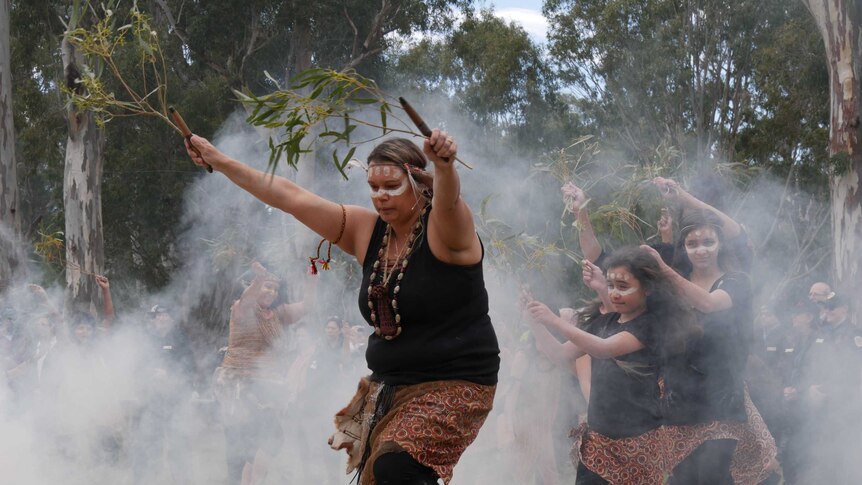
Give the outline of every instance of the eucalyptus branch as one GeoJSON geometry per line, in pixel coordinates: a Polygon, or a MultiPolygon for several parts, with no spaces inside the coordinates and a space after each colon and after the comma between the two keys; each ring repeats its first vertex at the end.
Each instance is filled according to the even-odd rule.
{"type": "Polygon", "coordinates": [[[168,69],[157,33],[151,26],[149,17],[133,5],[125,18],[121,19],[110,8],[104,8],[101,18],[95,9],[90,10],[98,19],[91,28],[78,27],[69,29],[65,35],[67,40],[82,52],[87,59],[103,65],[110,76],[121,88],[119,94],[112,92],[102,77],[86,66],[76,81],[78,88],[65,90],[71,101],[80,109],[96,113],[99,124],[103,124],[118,116],[149,116],[158,118],[179,133],[180,131],[167,114],[168,69]],[[126,76],[117,61],[120,57],[134,61],[139,66],[139,79],[132,79],[126,76]],[[119,27],[115,27],[121,20],[126,23],[119,27]]]}
{"type": "MultiPolygon", "coordinates": [[[[364,126],[381,130],[383,135],[393,132],[425,138],[423,134],[415,130],[394,113],[402,109],[396,100],[378,88],[374,81],[363,77],[351,70],[338,71],[314,68],[302,72],[293,79],[289,88],[280,89],[265,95],[257,96],[249,92],[234,91],[240,101],[248,105],[252,112],[246,120],[254,126],[284,130],[284,136],[276,142],[271,137],[269,143],[271,151],[269,163],[270,169],[274,171],[279,161],[283,159],[288,165],[295,168],[301,154],[310,152],[315,142],[324,140],[333,143],[343,143],[350,147],[345,157],[338,156],[337,150],[333,152],[333,164],[346,179],[346,167],[355,152],[357,143],[351,141],[351,135],[357,127],[364,126]],[[372,107],[379,117],[379,122],[370,121],[364,116],[372,107]],[[393,118],[402,125],[393,127],[388,122],[393,118]],[[337,122],[342,128],[334,127],[337,122]]],[[[278,82],[267,73],[270,80],[278,87],[278,82]]],[[[469,168],[468,164],[457,158],[458,162],[469,168]]]]}

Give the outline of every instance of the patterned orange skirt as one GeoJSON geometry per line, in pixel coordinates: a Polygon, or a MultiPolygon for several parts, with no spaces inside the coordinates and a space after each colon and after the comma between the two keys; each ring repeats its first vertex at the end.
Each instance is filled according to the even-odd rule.
{"type": "Polygon", "coordinates": [[[363,378],[351,403],[336,415],[335,423],[338,430],[329,441],[333,448],[348,450],[348,475],[359,467],[366,448],[370,446],[359,485],[375,485],[372,469],[374,460],[384,453],[405,451],[421,464],[430,468],[447,484],[451,481],[454,467],[469,444],[473,442],[492,407],[496,386],[481,385],[465,381],[436,381],[407,386],[397,386],[389,411],[370,429],[371,418],[375,411],[382,385],[363,378]]]}
{"type": "Polygon", "coordinates": [[[737,485],[755,485],[765,480],[777,465],[776,459],[777,451],[775,442],[761,416],[746,392],[745,401],[747,422],[715,422],[685,426],[663,426],[634,437],[613,439],[590,430],[584,424],[572,431],[575,442],[572,452],[573,461],[579,460],[589,469],[599,475],[613,485],[653,485],[666,483],[673,469],[693,451],[707,440],[732,439],[738,441],[731,465],[731,475],[737,485]]]}

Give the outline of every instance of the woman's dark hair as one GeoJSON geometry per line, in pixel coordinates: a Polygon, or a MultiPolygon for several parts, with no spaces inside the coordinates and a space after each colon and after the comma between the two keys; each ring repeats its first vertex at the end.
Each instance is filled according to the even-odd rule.
{"type": "Polygon", "coordinates": [[[421,149],[414,143],[410,140],[405,138],[394,138],[385,141],[376,146],[368,156],[367,161],[369,165],[376,162],[387,162],[399,164],[406,163],[424,170],[427,164],[427,159],[421,149]]]}
{"type": "Polygon", "coordinates": [[[661,328],[657,329],[657,351],[663,358],[684,352],[688,341],[699,336],[701,330],[695,323],[695,317],[688,306],[684,305],[670,279],[664,275],[658,263],[652,255],[644,249],[637,247],[626,247],[615,251],[607,260],[606,266],[608,269],[624,267],[637,279],[647,293],[646,302],[648,311],[655,316],[661,328]]]}
{"type": "Polygon", "coordinates": [[[714,228],[719,242],[718,253],[718,266],[725,271],[730,270],[734,263],[732,253],[727,247],[722,227],[722,221],[713,211],[705,209],[693,209],[684,211],[680,225],[680,233],[675,245],[672,267],[686,278],[690,276],[693,268],[685,247],[685,239],[692,231],[705,226],[714,228]]]}

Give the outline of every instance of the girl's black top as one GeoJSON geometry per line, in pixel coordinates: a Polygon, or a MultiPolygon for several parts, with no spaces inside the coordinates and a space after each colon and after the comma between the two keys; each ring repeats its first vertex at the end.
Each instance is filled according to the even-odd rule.
{"type": "Polygon", "coordinates": [[[608,437],[616,439],[635,436],[656,428],[661,424],[659,383],[658,385],[659,359],[656,351],[658,324],[654,315],[647,312],[625,323],[619,323],[620,313],[613,313],[597,316],[586,324],[584,330],[599,337],[607,338],[622,332],[628,332],[637,338],[645,347],[641,350],[613,358],[602,359],[593,357],[591,368],[591,390],[588,411],[588,425],[590,429],[608,437]]]}
{"type": "Polygon", "coordinates": [[[728,293],[733,303],[731,308],[718,312],[698,314],[698,324],[703,330],[702,337],[689,343],[686,352],[671,358],[665,366],[664,374],[666,389],[665,409],[666,421],[670,424],[694,424],[715,421],[746,421],[744,398],[744,373],[754,335],[752,317],[751,284],[748,275],[738,272],[727,272],[712,285],[711,292],[721,289],[728,293]]]}
{"type": "MultiPolygon", "coordinates": [[[[424,231],[416,241],[400,286],[398,302],[402,331],[399,336],[389,341],[373,333],[369,338],[366,354],[367,364],[372,373],[371,379],[391,385],[407,385],[440,380],[464,380],[483,385],[496,385],[500,362],[498,341],[489,316],[488,296],[484,283],[482,262],[468,266],[453,265],[441,261],[432,255],[424,231]]],[[[378,217],[363,263],[363,276],[358,301],[361,314],[369,324],[368,292],[369,280],[387,225],[378,217]]],[[[389,284],[390,298],[395,286],[394,281],[389,284]]],[[[425,215],[425,228],[429,223],[425,215]]]]}

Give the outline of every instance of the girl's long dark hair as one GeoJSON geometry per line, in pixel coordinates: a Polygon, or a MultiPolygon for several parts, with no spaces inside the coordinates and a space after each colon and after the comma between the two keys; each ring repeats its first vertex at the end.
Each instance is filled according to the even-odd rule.
{"type": "Polygon", "coordinates": [[[686,343],[700,335],[701,331],[690,308],[683,303],[670,279],[664,275],[658,263],[652,255],[644,249],[637,247],[626,247],[616,251],[607,259],[607,269],[624,267],[637,279],[647,293],[646,302],[648,312],[655,316],[660,327],[657,331],[657,352],[664,358],[685,352],[686,343]]]}

